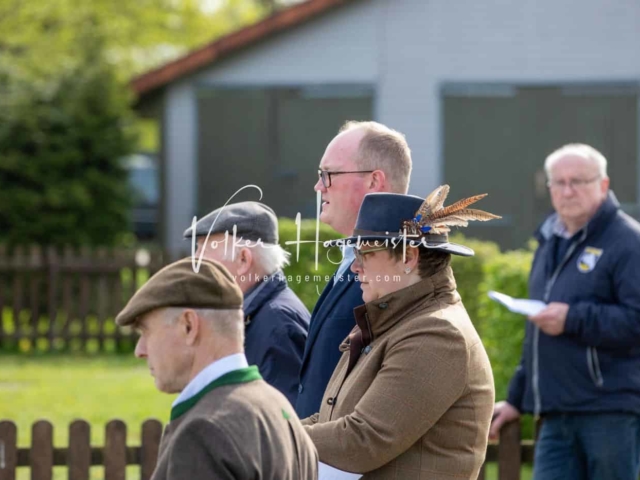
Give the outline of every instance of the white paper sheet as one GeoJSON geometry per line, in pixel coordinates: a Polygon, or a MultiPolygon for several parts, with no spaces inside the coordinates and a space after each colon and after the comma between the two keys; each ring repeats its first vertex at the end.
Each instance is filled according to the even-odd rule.
{"type": "Polygon", "coordinates": [[[504,305],[512,312],[530,316],[535,315],[547,307],[547,305],[542,301],[526,299],[517,299],[501,293],[493,291],[489,291],[488,296],[493,300],[504,305]]]}
{"type": "Polygon", "coordinates": [[[319,462],[319,473],[318,480],[356,480],[360,479],[363,475],[342,471],[335,468],[329,465],[319,462]]]}

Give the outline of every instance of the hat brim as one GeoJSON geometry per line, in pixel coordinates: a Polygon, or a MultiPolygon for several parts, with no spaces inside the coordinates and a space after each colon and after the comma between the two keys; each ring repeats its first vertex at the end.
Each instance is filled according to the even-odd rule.
{"type": "MultiPolygon", "coordinates": [[[[357,245],[368,244],[372,246],[383,246],[385,241],[390,246],[397,245],[399,248],[403,242],[403,238],[399,236],[394,237],[388,236],[352,236],[350,237],[331,240],[324,242],[324,247],[339,247],[346,246],[353,247],[357,245]]],[[[441,251],[459,256],[470,257],[475,255],[474,250],[466,246],[450,242],[442,243],[432,243],[424,241],[419,244],[424,248],[441,251]]],[[[407,246],[412,239],[415,243],[417,239],[407,238],[407,246]]]]}

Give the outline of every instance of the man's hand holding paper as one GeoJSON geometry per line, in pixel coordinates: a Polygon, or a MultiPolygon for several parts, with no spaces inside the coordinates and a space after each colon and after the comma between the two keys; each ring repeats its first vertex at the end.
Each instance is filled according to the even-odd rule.
{"type": "Polygon", "coordinates": [[[543,302],[535,300],[523,299],[516,299],[501,293],[493,291],[489,291],[488,294],[490,298],[502,304],[512,312],[530,316],[536,315],[545,309],[548,306],[543,302]]]}
{"type": "Polygon", "coordinates": [[[490,298],[504,305],[512,312],[527,315],[528,319],[539,327],[545,333],[549,335],[555,336],[559,335],[563,332],[569,305],[564,303],[553,302],[548,305],[543,302],[537,300],[523,299],[517,299],[501,293],[489,290],[488,294],[490,298]]]}

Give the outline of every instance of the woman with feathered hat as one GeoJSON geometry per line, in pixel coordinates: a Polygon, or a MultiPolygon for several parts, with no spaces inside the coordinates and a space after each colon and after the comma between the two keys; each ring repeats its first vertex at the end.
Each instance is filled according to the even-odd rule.
{"type": "Polygon", "coordinates": [[[368,194],[363,200],[353,237],[328,243],[354,249],[357,257],[350,269],[359,276],[365,304],[354,309],[356,326],[340,347],[343,354],[326,389],[319,413],[302,421],[316,446],[321,462],[344,471],[363,474],[363,480],[476,479],[484,460],[494,401],[494,384],[490,364],[482,343],[461,301],[450,264],[451,255],[472,256],[471,248],[448,242],[450,226],[466,226],[469,220],[484,221],[499,217],[467,207],[485,195],[478,195],[443,208],[449,187],[444,184],[423,200],[416,196],[385,193],[368,194]]]}

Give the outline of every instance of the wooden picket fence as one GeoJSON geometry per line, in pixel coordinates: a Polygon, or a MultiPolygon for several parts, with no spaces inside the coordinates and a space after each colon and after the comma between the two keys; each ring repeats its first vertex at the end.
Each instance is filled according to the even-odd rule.
{"type": "MultiPolygon", "coordinates": [[[[104,480],[125,480],[126,467],[132,465],[140,465],[140,480],[149,480],[156,465],[163,424],[156,420],[147,420],[142,424],[141,445],[133,447],[126,444],[127,427],[122,421],[114,420],[106,424],[106,439],[104,447],[95,447],[90,445],[90,425],[85,421],[79,420],[72,423],[69,428],[69,447],[56,449],[53,445],[53,426],[47,421],[36,422],[32,428],[32,442],[30,448],[17,448],[17,427],[12,421],[0,421],[0,480],[16,480],[16,467],[30,467],[32,480],[52,480],[54,466],[67,466],[68,480],[89,480],[91,466],[104,466],[104,480]]],[[[503,428],[499,443],[489,445],[485,462],[497,462],[498,480],[520,480],[521,463],[532,463],[534,446],[531,441],[520,442],[520,422],[512,422],[503,428]]],[[[479,474],[479,480],[485,480],[485,466],[479,474]]]]}
{"type": "Polygon", "coordinates": [[[69,444],[67,448],[53,448],[53,425],[46,421],[35,422],[32,427],[32,442],[30,448],[17,448],[17,426],[10,421],[0,421],[0,480],[16,480],[16,467],[30,467],[32,480],[52,480],[54,466],[67,466],[68,480],[89,480],[91,466],[104,466],[104,480],[126,480],[126,467],[130,465],[140,465],[140,480],[148,480],[155,468],[162,431],[162,424],[157,420],[147,420],[142,425],[141,446],[132,447],[126,445],[127,429],[125,423],[119,420],[110,421],[106,426],[105,446],[101,447],[90,446],[90,426],[86,421],[76,420],[69,426],[69,444]]]}
{"type": "Polygon", "coordinates": [[[164,265],[166,256],[160,250],[110,249],[102,248],[93,250],[85,248],[78,251],[70,248],[60,250],[35,246],[28,248],[18,247],[12,250],[0,245],[0,349],[19,343],[28,350],[36,349],[45,351],[74,349],[85,350],[88,343],[94,344],[94,350],[103,350],[107,341],[117,346],[132,334],[115,327],[112,320],[144,280],[164,265]]]}

